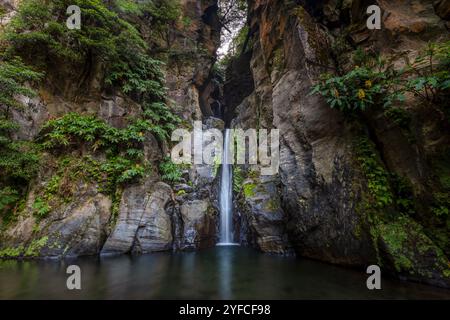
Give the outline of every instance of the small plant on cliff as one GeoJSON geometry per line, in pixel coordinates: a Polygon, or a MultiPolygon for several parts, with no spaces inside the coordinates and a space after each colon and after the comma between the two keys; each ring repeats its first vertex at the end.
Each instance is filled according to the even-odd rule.
{"type": "Polygon", "coordinates": [[[244,174],[240,166],[235,165],[234,167],[233,165],[233,190],[235,193],[239,193],[241,191],[244,179],[244,174]]]}
{"type": "Polygon", "coordinates": [[[34,204],[33,203],[33,208],[34,214],[39,220],[45,218],[50,213],[51,209],[51,208],[46,201],[45,202],[42,198],[38,197],[37,199],[36,197],[34,204]]]}
{"type": "Polygon", "coordinates": [[[450,111],[448,101],[450,94],[450,41],[441,43],[429,43],[425,49],[421,53],[413,62],[407,60],[407,66],[404,71],[408,74],[408,79],[405,84],[403,90],[412,93],[428,104],[434,107],[439,107],[443,106],[443,112],[447,113],[447,117],[450,118],[450,111]]]}
{"type": "Polygon", "coordinates": [[[407,67],[396,70],[392,64],[385,61],[380,57],[370,56],[360,49],[354,53],[354,60],[355,66],[348,72],[342,76],[338,76],[328,73],[321,76],[318,84],[314,86],[311,94],[319,94],[325,98],[330,107],[346,111],[364,110],[371,106],[391,107],[394,103],[405,101],[405,93],[411,93],[420,98],[429,105],[435,107],[444,106],[444,112],[449,113],[447,101],[449,96],[450,82],[450,42],[430,43],[412,63],[406,57],[407,67]]]}
{"type": "Polygon", "coordinates": [[[145,162],[143,158],[142,144],[145,140],[145,132],[152,132],[153,127],[150,121],[139,119],[124,129],[118,129],[111,126],[105,122],[93,116],[87,116],[74,113],[70,113],[60,118],[51,120],[44,125],[40,139],[42,146],[46,149],[54,150],[70,148],[77,148],[81,145],[87,145],[93,153],[100,151],[106,153],[107,158],[103,165],[100,166],[101,171],[116,182],[121,183],[127,182],[143,176],[145,173],[145,162]]]}
{"type": "Polygon", "coordinates": [[[182,173],[182,172],[179,166],[172,162],[170,158],[166,157],[159,167],[161,175],[162,180],[163,180],[169,183],[176,183],[181,181],[182,173]]]}
{"type": "Polygon", "coordinates": [[[328,73],[321,76],[318,84],[314,86],[311,94],[319,94],[324,97],[331,108],[337,108],[343,111],[351,111],[364,110],[371,106],[389,106],[396,101],[403,101],[404,97],[402,93],[394,90],[399,83],[399,73],[389,66],[380,58],[368,58],[360,51],[356,51],[354,59],[358,64],[343,76],[338,76],[328,73]]]}

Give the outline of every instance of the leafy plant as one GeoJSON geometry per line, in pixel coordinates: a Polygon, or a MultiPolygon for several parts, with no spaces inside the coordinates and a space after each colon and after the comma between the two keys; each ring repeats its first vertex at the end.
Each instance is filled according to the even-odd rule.
{"type": "Polygon", "coordinates": [[[1,213],[7,210],[12,205],[16,203],[20,198],[19,191],[15,190],[10,187],[5,187],[2,189],[0,189],[0,213],[1,213]]]}
{"type": "Polygon", "coordinates": [[[46,201],[39,197],[37,197],[33,205],[34,214],[38,219],[42,219],[46,217],[50,213],[51,209],[51,208],[46,201]]]}
{"type": "Polygon", "coordinates": [[[371,106],[382,106],[386,107],[391,106],[395,101],[404,101],[404,95],[396,90],[396,88],[400,81],[399,77],[401,73],[395,70],[380,58],[372,60],[367,58],[365,59],[361,57],[361,53],[357,51],[355,60],[363,63],[363,65],[357,65],[343,76],[338,76],[328,73],[321,76],[318,84],[313,87],[311,94],[319,94],[324,97],[331,108],[337,108],[343,111],[351,111],[364,110],[371,106]]]}
{"type": "Polygon", "coordinates": [[[0,204],[0,212],[14,208],[14,203],[18,201],[23,190],[38,169],[40,157],[40,153],[37,146],[31,142],[23,141],[18,141],[13,139],[13,132],[17,130],[18,125],[15,121],[11,119],[11,111],[23,108],[23,106],[14,99],[19,95],[30,97],[34,96],[35,92],[23,83],[27,82],[38,81],[42,76],[42,74],[34,71],[23,64],[19,58],[15,58],[8,61],[0,60],[0,170],[2,174],[0,176],[0,193],[1,197],[0,204]]]}
{"type": "Polygon", "coordinates": [[[406,70],[410,76],[405,86],[406,91],[411,92],[420,97],[424,100],[431,103],[442,103],[447,96],[448,98],[448,89],[450,89],[450,41],[442,43],[429,43],[425,49],[412,63],[408,60],[408,64],[406,70]]]}
{"type": "Polygon", "coordinates": [[[166,157],[159,167],[161,174],[161,179],[165,181],[171,183],[176,183],[180,181],[182,176],[182,172],[179,166],[172,162],[170,158],[166,157]]]}
{"type": "Polygon", "coordinates": [[[242,171],[241,167],[237,166],[233,166],[233,190],[235,193],[239,193],[241,191],[244,179],[244,175],[242,171]]]}
{"type": "Polygon", "coordinates": [[[373,205],[377,208],[382,208],[393,203],[394,198],[389,183],[389,177],[387,172],[379,162],[377,155],[374,150],[374,145],[365,137],[361,137],[356,142],[356,148],[357,160],[368,182],[368,188],[370,192],[370,196],[373,201],[373,205]]]}
{"type": "Polygon", "coordinates": [[[104,80],[105,85],[120,87],[124,92],[141,99],[143,95],[148,95],[152,98],[162,99],[164,95],[163,76],[160,70],[161,62],[150,57],[146,43],[135,26],[121,17],[118,13],[140,10],[141,6],[133,1],[115,1],[111,7],[101,0],[51,0],[26,0],[21,2],[20,6],[16,15],[9,25],[4,38],[8,46],[5,52],[5,56],[21,55],[27,62],[39,65],[43,69],[47,69],[49,61],[62,61],[66,65],[72,66],[72,70],[83,70],[89,74],[94,68],[85,71],[83,67],[86,63],[102,63],[105,69],[104,80]],[[65,25],[66,17],[63,13],[69,5],[76,5],[80,7],[83,20],[83,27],[78,30],[69,30],[65,25]]]}
{"type": "Polygon", "coordinates": [[[370,106],[390,108],[394,103],[405,101],[405,93],[412,93],[430,105],[447,107],[444,111],[448,113],[448,99],[450,84],[450,42],[443,43],[430,43],[422,53],[412,62],[407,59],[407,67],[396,70],[391,63],[386,62],[380,57],[375,57],[368,55],[360,49],[354,53],[355,66],[348,72],[341,76],[327,73],[322,75],[318,83],[313,88],[310,94],[319,94],[325,98],[330,107],[346,111],[364,110],[370,106]]]}

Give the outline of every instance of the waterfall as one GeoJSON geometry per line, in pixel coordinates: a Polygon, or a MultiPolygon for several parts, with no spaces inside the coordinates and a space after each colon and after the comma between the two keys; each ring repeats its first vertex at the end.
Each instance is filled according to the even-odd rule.
{"type": "Polygon", "coordinates": [[[234,245],[233,241],[232,220],[232,168],[230,156],[230,140],[231,130],[227,129],[225,131],[224,145],[222,157],[221,175],[220,192],[220,196],[219,200],[220,204],[220,241],[217,245],[234,245]]]}

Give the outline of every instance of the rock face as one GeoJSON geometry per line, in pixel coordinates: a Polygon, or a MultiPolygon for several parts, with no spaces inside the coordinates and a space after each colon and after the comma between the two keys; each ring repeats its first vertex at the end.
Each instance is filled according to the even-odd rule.
{"type": "MultiPolygon", "coordinates": [[[[382,265],[384,270],[405,278],[442,286],[450,286],[448,259],[444,252],[448,245],[438,239],[425,219],[410,217],[383,218],[385,213],[364,206],[368,193],[368,181],[359,166],[355,149],[355,139],[362,133],[339,112],[330,108],[321,98],[309,94],[321,73],[328,72],[338,65],[345,66],[349,61],[349,56],[337,56],[331,48],[335,48],[336,34],[340,34],[349,24],[349,36],[355,44],[388,55],[407,49],[414,55],[425,42],[446,34],[444,17],[438,1],[414,1],[379,1],[384,13],[384,28],[377,32],[367,32],[364,13],[367,6],[364,1],[322,1],[318,2],[300,1],[300,5],[283,5],[276,0],[249,1],[249,23],[252,47],[249,51],[253,57],[249,63],[254,81],[254,89],[236,108],[236,117],[231,124],[236,128],[276,128],[280,130],[280,168],[278,175],[268,178],[255,175],[251,166],[244,168],[247,176],[237,197],[235,222],[240,229],[240,240],[263,251],[287,253],[291,247],[298,255],[338,264],[364,267],[372,263],[382,265]]],[[[426,172],[424,160],[427,156],[409,144],[398,130],[379,114],[366,114],[367,128],[378,147],[387,170],[405,177],[420,190],[426,189],[425,182],[433,173],[426,172]]],[[[444,147],[447,139],[436,142],[444,147]]],[[[415,196],[427,198],[418,190],[415,196]]],[[[421,140],[422,146],[431,143],[421,140]]]]}
{"type": "MultiPolygon", "coordinates": [[[[53,211],[51,215],[41,221],[37,221],[32,214],[22,215],[18,223],[12,228],[7,231],[2,247],[16,250],[16,256],[21,256],[33,258],[38,257],[57,258],[97,254],[101,250],[108,231],[108,227],[111,211],[111,200],[98,192],[97,187],[80,182],[74,195],[75,200],[61,206],[53,211]]],[[[30,192],[26,207],[31,207],[35,200],[34,192],[30,192]]]]}
{"type": "MultiPolygon", "coordinates": [[[[169,152],[167,144],[157,140],[153,134],[145,133],[143,156],[152,166],[146,178],[127,185],[114,196],[100,189],[96,184],[79,181],[65,181],[65,186],[73,195],[68,199],[58,199],[68,190],[57,190],[45,201],[53,204],[42,209],[46,218],[36,219],[36,201],[43,196],[42,192],[51,182],[52,177],[59,174],[55,156],[46,155],[45,164],[36,180],[32,182],[32,191],[28,194],[24,208],[4,233],[0,231],[0,258],[33,257],[61,257],[102,254],[141,253],[171,250],[189,250],[215,246],[217,227],[216,167],[209,165],[194,165],[185,170],[182,180],[174,189],[164,182],[155,168],[169,152]]],[[[223,120],[212,118],[211,104],[215,103],[217,86],[214,79],[212,69],[220,39],[220,25],[217,15],[217,0],[200,1],[180,1],[182,15],[186,23],[178,22],[170,31],[170,41],[147,36],[147,26],[143,25],[140,31],[145,39],[149,38],[149,46],[156,51],[168,52],[164,72],[167,89],[167,98],[176,102],[170,104],[174,113],[181,117],[188,127],[195,121],[203,121],[205,128],[224,129],[223,120]]],[[[44,87],[37,90],[38,94],[34,99],[17,97],[27,107],[22,111],[14,111],[13,118],[20,126],[13,138],[24,140],[36,139],[43,125],[50,119],[62,116],[70,112],[96,116],[116,128],[123,128],[130,124],[130,119],[142,113],[142,106],[125,94],[102,89],[99,77],[101,66],[97,65],[90,70],[92,74],[83,91],[71,79],[49,74],[44,87]]],[[[3,5],[8,13],[1,22],[2,28],[16,12],[18,1],[6,1],[3,5]]],[[[83,145],[70,156],[80,157],[90,155],[83,145]]],[[[94,157],[105,158],[106,154],[95,154],[94,157]]]]}
{"type": "Polygon", "coordinates": [[[287,225],[288,219],[281,207],[281,200],[279,194],[279,177],[265,176],[259,178],[255,178],[244,181],[243,186],[243,193],[237,202],[238,211],[241,215],[238,226],[240,242],[253,246],[264,252],[283,254],[288,254],[292,253],[292,247],[289,241],[287,231],[287,225]]]}
{"type": "Polygon", "coordinates": [[[171,198],[172,192],[170,186],[161,182],[157,183],[153,180],[149,179],[144,184],[128,187],[123,193],[119,209],[119,216],[113,231],[102,248],[101,254],[111,254],[135,252],[136,253],[145,253],[157,251],[164,251],[172,248],[172,233],[171,218],[165,209],[168,202],[171,198]]]}
{"type": "Polygon", "coordinates": [[[214,246],[217,239],[217,215],[208,200],[191,200],[183,203],[179,208],[179,213],[183,227],[183,231],[179,240],[179,248],[183,250],[186,249],[200,249],[214,246]]]}

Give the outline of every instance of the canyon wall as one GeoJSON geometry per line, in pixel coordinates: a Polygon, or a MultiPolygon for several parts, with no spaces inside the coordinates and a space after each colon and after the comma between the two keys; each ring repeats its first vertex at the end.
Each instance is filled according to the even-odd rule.
{"type": "MultiPolygon", "coordinates": [[[[234,114],[233,126],[237,128],[275,128],[280,130],[280,170],[277,176],[260,176],[260,166],[246,166],[241,191],[235,195],[235,222],[238,239],[265,252],[295,254],[327,262],[356,267],[378,264],[386,271],[404,278],[449,287],[449,265],[448,218],[438,218],[430,212],[430,196],[438,178],[446,175],[448,171],[438,173],[431,160],[449,147],[448,122],[442,120],[438,112],[425,108],[412,96],[402,108],[414,121],[411,130],[415,142],[411,142],[403,130],[381,111],[365,111],[357,122],[341,112],[330,108],[322,97],[309,94],[322,73],[348,69],[351,59],[350,52],[358,47],[395,59],[397,64],[401,66],[400,52],[414,58],[428,41],[448,40],[448,16],[442,8],[448,7],[435,1],[378,1],[383,13],[382,30],[367,30],[365,10],[371,1],[249,1],[249,31],[251,47],[247,48],[248,63],[254,82],[254,90],[239,103],[227,105],[234,114]],[[399,176],[412,186],[410,197],[414,199],[415,207],[409,214],[403,214],[395,204],[379,208],[371,201],[370,180],[361,166],[361,157],[358,142],[361,136],[373,143],[374,151],[382,168],[391,175],[399,176]]],[[[238,87],[240,78],[236,77],[228,87],[238,87]]]]}
{"type": "MultiPolygon", "coordinates": [[[[125,185],[116,190],[116,194],[107,194],[97,182],[86,179],[71,178],[71,174],[80,169],[73,167],[60,168],[59,154],[44,152],[38,175],[32,181],[21,208],[14,210],[12,221],[3,223],[1,234],[0,256],[6,258],[60,258],[74,256],[101,254],[144,253],[159,251],[197,249],[215,246],[218,226],[216,170],[211,166],[185,166],[180,180],[171,184],[163,181],[157,165],[170,153],[167,143],[159,141],[153,133],[146,133],[143,148],[144,157],[151,165],[151,171],[140,181],[125,185]],[[41,203],[42,193],[56,179],[55,194],[48,201],[50,205],[42,204],[45,211],[45,218],[36,217],[36,203],[41,203]],[[71,193],[70,198],[64,200],[58,199],[64,193],[71,193]]],[[[217,5],[214,0],[202,1],[182,0],[180,6],[182,15],[166,34],[167,38],[157,36],[145,16],[132,18],[152,51],[156,53],[165,64],[163,68],[167,93],[166,100],[170,102],[171,111],[180,117],[186,129],[192,128],[194,121],[203,121],[205,127],[223,129],[223,121],[211,117],[211,93],[214,89],[211,70],[215,61],[220,39],[220,27],[217,16],[217,5]]],[[[95,64],[90,66],[89,74],[81,84],[75,81],[80,70],[68,70],[69,77],[65,65],[51,66],[38,90],[38,94],[35,98],[19,97],[28,108],[13,112],[13,119],[20,125],[14,138],[32,141],[37,139],[43,125],[48,121],[70,113],[95,116],[115,128],[127,127],[131,118],[142,113],[141,106],[136,100],[120,91],[104,90],[100,80],[102,65],[95,64]]],[[[68,156],[80,159],[80,164],[89,167],[84,158],[92,152],[87,146],[79,144],[68,156]]],[[[14,16],[20,1],[10,3],[6,6],[8,17],[14,16]]],[[[93,160],[106,158],[105,153],[97,152],[93,160]]]]}

